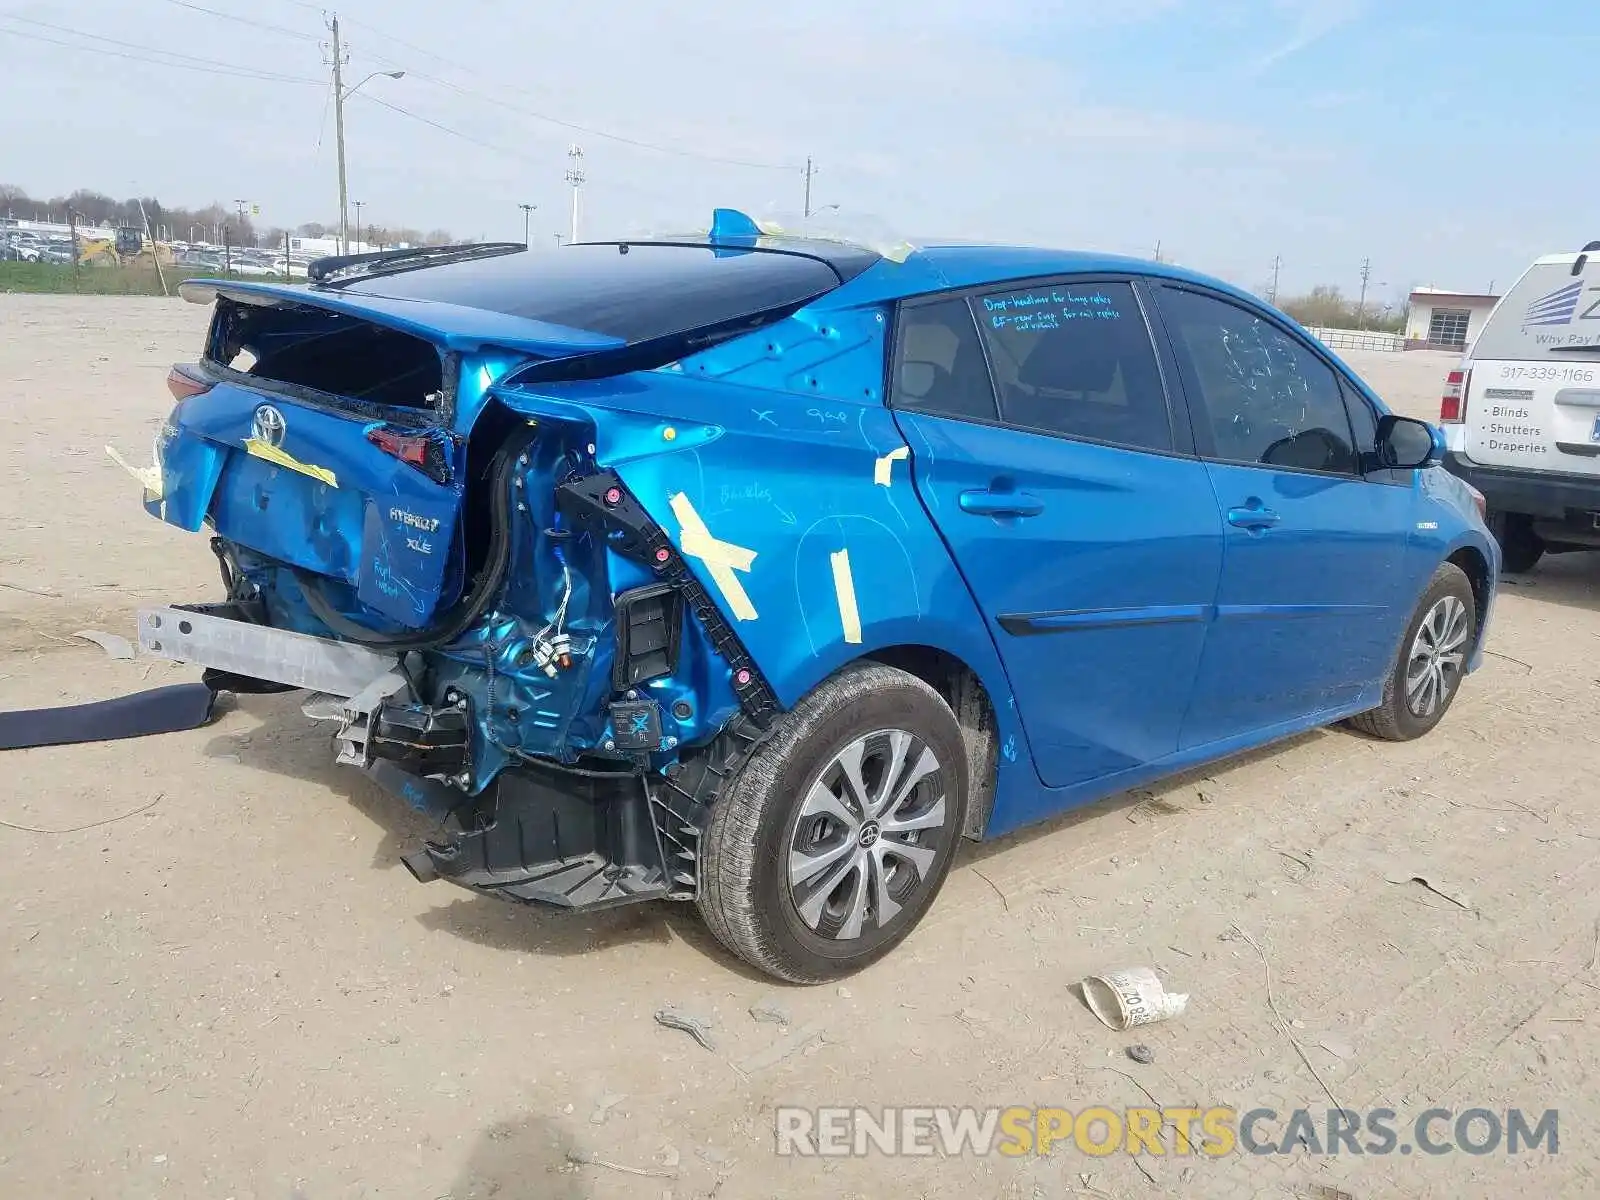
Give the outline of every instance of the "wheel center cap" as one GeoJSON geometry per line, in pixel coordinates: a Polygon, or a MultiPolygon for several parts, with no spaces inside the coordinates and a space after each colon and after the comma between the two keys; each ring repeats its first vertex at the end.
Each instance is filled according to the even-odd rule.
{"type": "Polygon", "coordinates": [[[862,825],[858,835],[858,844],[863,848],[871,848],[880,839],[881,827],[877,821],[869,820],[862,825]]]}

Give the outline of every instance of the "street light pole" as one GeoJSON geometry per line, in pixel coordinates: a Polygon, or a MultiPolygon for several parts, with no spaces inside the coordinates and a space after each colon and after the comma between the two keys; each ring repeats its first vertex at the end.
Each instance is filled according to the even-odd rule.
{"type": "Polygon", "coordinates": [[[349,89],[343,87],[343,66],[348,57],[342,47],[338,14],[334,13],[328,18],[331,41],[339,200],[339,244],[342,253],[349,253],[348,212],[344,121],[344,105],[346,100],[373,78],[381,76],[399,80],[406,73],[402,70],[373,72],[349,89]]]}
{"type": "Polygon", "coordinates": [[[583,152],[581,146],[574,144],[569,147],[568,156],[570,165],[565,177],[572,189],[571,227],[569,242],[576,243],[578,239],[579,201],[579,189],[586,180],[586,175],[582,168],[583,152]]]}
{"type": "Polygon", "coordinates": [[[531,213],[539,206],[527,203],[523,203],[518,206],[524,213],[524,244],[526,249],[531,246],[530,235],[530,229],[531,213]]]}

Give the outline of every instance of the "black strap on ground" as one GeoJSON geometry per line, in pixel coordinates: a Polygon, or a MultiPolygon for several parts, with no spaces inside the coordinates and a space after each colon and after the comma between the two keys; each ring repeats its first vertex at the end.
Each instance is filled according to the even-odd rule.
{"type": "Polygon", "coordinates": [[[165,686],[117,698],[72,706],[0,713],[0,750],[6,750],[125,739],[200,728],[211,719],[216,692],[204,683],[187,683],[165,686]]]}

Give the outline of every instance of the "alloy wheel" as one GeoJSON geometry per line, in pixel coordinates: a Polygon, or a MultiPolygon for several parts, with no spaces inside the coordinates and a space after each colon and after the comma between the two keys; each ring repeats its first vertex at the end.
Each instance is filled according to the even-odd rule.
{"type": "Polygon", "coordinates": [[[1429,718],[1447,701],[1462,677],[1469,634],[1467,608],[1457,596],[1446,595],[1435,603],[1419,625],[1409,652],[1405,680],[1407,708],[1414,717],[1429,718]]]}
{"type": "Polygon", "coordinates": [[[932,749],[917,736],[897,728],[861,735],[840,750],[817,777],[804,798],[790,841],[787,869],[788,895],[802,922],[819,937],[848,942],[888,925],[935,876],[931,869],[948,838],[940,837],[949,818],[940,764],[932,749]]]}

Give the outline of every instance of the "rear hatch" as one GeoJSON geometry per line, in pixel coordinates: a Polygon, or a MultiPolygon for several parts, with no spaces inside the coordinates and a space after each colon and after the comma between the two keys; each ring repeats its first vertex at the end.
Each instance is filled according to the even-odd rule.
{"type": "Polygon", "coordinates": [[[483,551],[483,481],[506,430],[474,440],[472,434],[495,382],[521,367],[538,364],[544,379],[592,377],[663,366],[709,343],[777,320],[840,284],[840,271],[817,256],[682,244],[635,246],[610,244],[533,254],[486,247],[436,265],[357,264],[312,286],[204,282],[184,285],[188,299],[217,301],[204,357],[197,366],[176,368],[170,382],[179,401],[158,442],[162,488],[146,507],[169,522],[195,531],[208,521],[225,541],[267,559],[349,585],[355,603],[342,607],[368,624],[415,631],[461,595],[483,551]]]}
{"type": "Polygon", "coordinates": [[[1600,258],[1565,254],[1540,259],[1496,306],[1469,353],[1465,383],[1463,448],[1467,457],[1479,464],[1575,474],[1600,475],[1600,258]]]}

